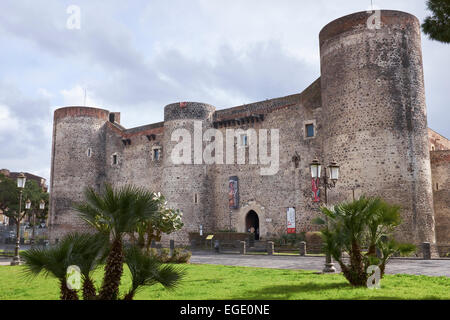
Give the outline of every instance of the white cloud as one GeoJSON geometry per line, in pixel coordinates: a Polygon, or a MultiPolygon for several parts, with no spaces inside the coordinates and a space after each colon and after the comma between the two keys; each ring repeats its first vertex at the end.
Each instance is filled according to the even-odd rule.
{"type": "Polygon", "coordinates": [[[8,107],[5,105],[1,105],[0,103],[0,134],[5,133],[12,130],[16,130],[18,127],[18,123],[17,119],[13,118],[10,112],[8,107]]]}
{"type": "MultiPolygon", "coordinates": [[[[0,143],[7,152],[0,156],[0,167],[8,166],[13,170],[27,170],[49,176],[52,123],[52,112],[57,106],[84,105],[84,88],[87,88],[86,105],[122,112],[121,120],[125,126],[130,127],[163,120],[163,105],[177,101],[199,101],[213,104],[219,108],[232,106],[300,92],[320,75],[318,35],[323,26],[334,19],[353,12],[366,10],[368,3],[357,0],[333,2],[322,0],[313,1],[287,0],[234,0],[222,1],[200,0],[159,0],[126,2],[120,1],[79,0],[75,3],[81,7],[81,30],[66,30],[67,6],[74,3],[66,1],[1,0],[0,5],[0,33],[3,42],[0,58],[4,62],[0,79],[0,143]]],[[[429,122],[430,127],[450,137],[448,121],[450,114],[447,104],[450,88],[447,71],[450,67],[450,46],[430,41],[423,35],[424,68],[429,122]]],[[[378,7],[408,11],[422,19],[426,16],[425,0],[374,0],[378,7]]]]}
{"type": "Polygon", "coordinates": [[[81,85],[77,85],[69,89],[64,89],[60,91],[62,98],[62,106],[87,106],[96,107],[101,106],[100,100],[95,98],[92,93],[88,88],[81,85]]]}

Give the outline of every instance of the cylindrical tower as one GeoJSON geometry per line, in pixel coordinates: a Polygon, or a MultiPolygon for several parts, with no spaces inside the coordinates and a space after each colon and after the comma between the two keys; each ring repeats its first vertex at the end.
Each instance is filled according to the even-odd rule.
{"type": "Polygon", "coordinates": [[[183,102],[167,105],[164,110],[164,128],[162,192],[168,201],[169,207],[182,210],[184,227],[179,231],[168,236],[178,242],[188,243],[188,232],[198,232],[201,224],[205,231],[212,230],[214,223],[213,214],[214,202],[211,181],[212,177],[208,174],[208,167],[203,160],[204,145],[203,140],[203,133],[212,127],[212,117],[216,107],[207,104],[191,102],[183,102]]]}
{"type": "Polygon", "coordinates": [[[381,196],[388,201],[402,205],[402,223],[395,236],[400,240],[416,243],[427,241],[435,243],[434,222],[430,161],[428,149],[427,127],[420,33],[420,24],[417,18],[410,14],[397,11],[382,10],[374,13],[361,12],[349,15],[333,21],[324,27],[320,33],[321,78],[322,102],[325,126],[323,149],[326,161],[336,160],[341,166],[341,176],[335,191],[331,192],[330,199],[334,201],[351,199],[351,189],[355,188],[357,195],[381,196]]]}
{"type": "Polygon", "coordinates": [[[104,177],[105,163],[105,124],[108,120],[109,111],[101,109],[85,107],[64,107],[54,111],[52,158],[50,200],[50,240],[59,239],[69,232],[86,230],[88,226],[79,218],[77,213],[71,208],[75,203],[83,200],[85,187],[91,186],[99,190],[104,177]]]}

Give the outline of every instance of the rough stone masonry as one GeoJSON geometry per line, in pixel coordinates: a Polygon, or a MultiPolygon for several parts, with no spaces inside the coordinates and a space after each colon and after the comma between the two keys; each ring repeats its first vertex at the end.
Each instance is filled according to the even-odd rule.
{"type": "MultiPolygon", "coordinates": [[[[334,159],[341,167],[340,178],[335,188],[329,192],[329,203],[352,199],[353,195],[380,196],[393,203],[401,204],[403,222],[396,235],[399,240],[413,242],[450,243],[449,177],[450,167],[450,141],[427,127],[419,20],[405,12],[382,10],[380,28],[368,28],[366,23],[371,13],[360,12],[332,21],[319,34],[321,70],[321,76],[302,92],[288,96],[220,110],[206,103],[183,102],[166,105],[163,122],[127,129],[120,125],[120,114],[97,108],[81,107],[59,108],[54,114],[51,183],[51,239],[57,239],[67,232],[87,229],[72,208],[73,203],[82,200],[83,190],[87,185],[99,189],[105,181],[116,185],[135,184],[166,195],[170,206],[182,209],[185,226],[182,230],[166,237],[187,243],[189,232],[208,232],[232,228],[243,233],[253,227],[262,240],[287,232],[287,208],[295,208],[295,227],[297,232],[317,230],[311,220],[317,216],[319,203],[313,202],[309,164],[316,156],[325,165],[334,159]],[[182,128],[191,133],[199,121],[203,131],[213,128],[220,130],[225,137],[227,129],[279,129],[279,170],[274,175],[260,175],[261,163],[229,164],[173,164],[170,154],[178,141],[172,141],[172,131],[182,128]],[[236,203],[230,206],[230,176],[236,183],[236,203]]],[[[243,148],[248,160],[248,145],[238,136],[233,141],[236,148],[243,148]]]]}

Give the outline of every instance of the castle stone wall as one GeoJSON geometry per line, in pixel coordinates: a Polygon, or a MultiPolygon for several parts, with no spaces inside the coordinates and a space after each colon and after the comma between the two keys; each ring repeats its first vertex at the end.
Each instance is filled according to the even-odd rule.
{"type": "Polygon", "coordinates": [[[433,186],[434,207],[436,226],[436,239],[438,244],[446,244],[450,245],[450,150],[431,151],[431,163],[433,186]]]}
{"type": "MultiPolygon", "coordinates": [[[[297,231],[309,231],[317,228],[311,224],[311,219],[318,215],[318,209],[317,204],[312,203],[309,164],[314,156],[321,153],[321,138],[323,125],[321,120],[320,81],[316,82],[301,94],[252,104],[250,108],[256,111],[265,113],[263,121],[240,124],[230,124],[219,128],[225,138],[227,129],[254,129],[257,133],[262,129],[268,130],[268,142],[267,151],[271,151],[271,129],[279,130],[279,171],[273,175],[261,175],[260,168],[269,166],[261,163],[259,156],[257,164],[249,164],[249,147],[246,148],[246,164],[242,165],[234,164],[217,165],[214,169],[215,182],[214,187],[216,202],[217,230],[229,229],[231,215],[231,227],[239,232],[247,232],[246,228],[245,219],[249,211],[253,210],[258,214],[260,230],[260,235],[262,239],[286,233],[287,223],[286,211],[288,207],[296,207],[296,225],[297,231]],[[228,200],[228,181],[231,176],[238,176],[240,205],[238,209],[229,209],[228,200]],[[316,137],[305,138],[305,122],[315,124],[316,137]],[[299,157],[297,167],[294,159],[295,155],[299,157]]],[[[232,112],[223,111],[217,118],[223,119],[225,114],[234,113],[234,118],[245,113],[237,107],[229,110],[232,112]]],[[[234,145],[236,154],[240,142],[235,138],[234,145]]],[[[262,147],[258,136],[258,150],[262,147]]]]}

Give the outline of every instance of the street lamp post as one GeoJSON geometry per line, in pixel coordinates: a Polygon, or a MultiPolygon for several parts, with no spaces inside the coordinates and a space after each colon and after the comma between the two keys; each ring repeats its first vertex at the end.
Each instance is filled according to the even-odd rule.
{"type": "MultiPolygon", "coordinates": [[[[35,241],[35,231],[36,219],[36,215],[34,211],[33,214],[33,221],[32,238],[31,243],[32,247],[34,247],[35,241]]],[[[45,208],[45,201],[43,200],[41,200],[39,204],[39,208],[42,212],[45,208]]]]}
{"type": "MultiPolygon", "coordinates": [[[[27,199],[25,203],[25,210],[30,210],[31,206],[31,200],[29,199],[27,199]]],[[[34,212],[33,213],[34,215],[34,212]]]]}
{"type": "MultiPolygon", "coordinates": [[[[336,183],[339,178],[339,167],[335,161],[332,161],[328,167],[328,171],[325,167],[322,183],[324,188],[324,201],[326,206],[328,206],[328,189],[334,188],[336,183]]],[[[318,159],[316,157],[310,164],[311,177],[314,179],[320,180],[321,176],[322,166],[318,159]]],[[[334,273],[336,270],[332,261],[330,253],[326,253],[326,257],[325,266],[323,270],[324,273],[334,273]]],[[[326,216],[327,229],[329,225],[328,223],[328,219],[326,216]]]]}
{"type": "Polygon", "coordinates": [[[22,206],[22,196],[23,190],[25,186],[26,180],[26,176],[22,173],[21,172],[17,178],[17,186],[19,189],[19,211],[17,215],[16,224],[16,240],[15,253],[11,265],[19,265],[20,263],[19,248],[20,250],[20,225],[22,206]]]}

